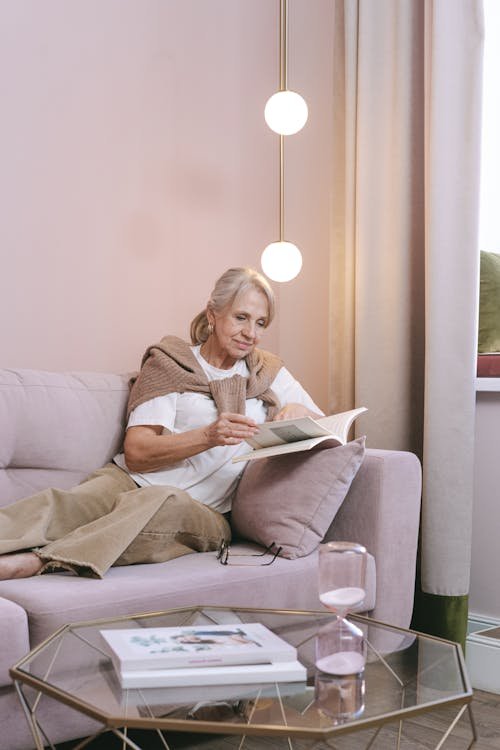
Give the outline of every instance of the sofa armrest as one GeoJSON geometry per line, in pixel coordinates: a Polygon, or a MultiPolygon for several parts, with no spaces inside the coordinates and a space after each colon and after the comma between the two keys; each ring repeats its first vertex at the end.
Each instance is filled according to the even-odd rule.
{"type": "Polygon", "coordinates": [[[362,543],[375,558],[377,583],[376,604],[370,615],[375,619],[402,627],[409,627],[413,606],[420,513],[421,487],[421,467],[418,458],[410,452],[371,449],[367,449],[365,458],[335,519],[325,536],[325,540],[344,540],[362,543]]]}

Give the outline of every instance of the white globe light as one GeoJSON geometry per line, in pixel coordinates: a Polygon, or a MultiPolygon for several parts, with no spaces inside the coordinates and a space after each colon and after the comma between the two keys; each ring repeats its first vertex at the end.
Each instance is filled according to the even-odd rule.
{"type": "Polygon", "coordinates": [[[289,281],[297,276],[301,269],[302,265],[302,256],[300,250],[292,243],[284,241],[270,243],[262,253],[261,260],[262,269],[267,276],[274,281],[283,282],[289,281]]]}
{"type": "Polygon", "coordinates": [[[273,94],[268,100],[266,104],[264,113],[266,122],[273,131],[281,135],[290,135],[299,131],[306,123],[308,116],[308,108],[306,103],[302,96],[295,92],[290,90],[284,90],[273,94]]]}

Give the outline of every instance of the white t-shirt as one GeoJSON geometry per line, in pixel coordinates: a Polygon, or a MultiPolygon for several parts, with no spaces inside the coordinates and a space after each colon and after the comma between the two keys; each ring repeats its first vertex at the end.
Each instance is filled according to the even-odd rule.
{"type": "MultiPolygon", "coordinates": [[[[155,485],[172,486],[185,490],[195,499],[223,513],[230,511],[232,495],[246,462],[232,463],[233,456],[248,451],[248,444],[243,442],[238,445],[214,447],[159,470],[143,473],[128,472],[140,487],[155,485]]],[[[192,392],[172,393],[149,400],[135,408],[130,415],[127,428],[140,425],[162,425],[165,431],[177,434],[215,422],[218,415],[214,400],[208,395],[192,392]]],[[[270,386],[282,406],[291,403],[299,403],[319,414],[323,414],[299,383],[283,366],[270,386]]],[[[202,358],[199,346],[190,347],[209,380],[227,378],[237,374],[248,377],[249,373],[245,360],[238,360],[230,370],[216,369],[202,358]]],[[[246,414],[258,423],[266,422],[267,408],[259,398],[246,399],[246,414]]],[[[114,457],[115,464],[127,471],[123,452],[114,457]]]]}

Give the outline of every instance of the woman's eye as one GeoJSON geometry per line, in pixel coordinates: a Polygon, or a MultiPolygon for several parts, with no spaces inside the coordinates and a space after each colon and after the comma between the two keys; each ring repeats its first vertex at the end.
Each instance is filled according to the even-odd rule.
{"type": "Polygon", "coordinates": [[[259,320],[257,323],[257,325],[264,328],[266,325],[266,321],[264,320],[259,320]]]}
{"type": "Polygon", "coordinates": [[[237,315],[236,318],[238,321],[243,321],[245,320],[245,316],[243,315],[237,315]]]}

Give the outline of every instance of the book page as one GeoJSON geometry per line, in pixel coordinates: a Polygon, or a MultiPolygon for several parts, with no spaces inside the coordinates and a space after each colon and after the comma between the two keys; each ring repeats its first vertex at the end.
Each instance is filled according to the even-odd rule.
{"type": "Polygon", "coordinates": [[[252,447],[257,448],[267,447],[281,445],[304,440],[311,438],[326,436],[330,434],[329,429],[310,417],[302,417],[297,419],[287,420],[281,420],[263,423],[259,427],[259,432],[247,441],[252,447]]]}
{"type": "Polygon", "coordinates": [[[252,451],[246,454],[234,456],[231,462],[245,461],[302,451],[309,450],[324,441],[339,445],[340,441],[328,433],[326,436],[297,441],[290,443],[283,443],[279,445],[269,446],[252,451]]]}
{"type": "Polygon", "coordinates": [[[332,433],[340,438],[343,443],[347,442],[349,430],[356,417],[368,410],[364,407],[359,407],[359,408],[336,414],[320,418],[316,421],[332,433]]]}
{"type": "Polygon", "coordinates": [[[310,416],[287,420],[281,420],[260,424],[258,433],[245,441],[255,450],[233,457],[232,462],[244,461],[292,452],[310,449],[324,440],[331,439],[334,444],[345,444],[348,439],[349,430],[356,417],[368,410],[364,406],[349,411],[315,419],[310,416]]]}

